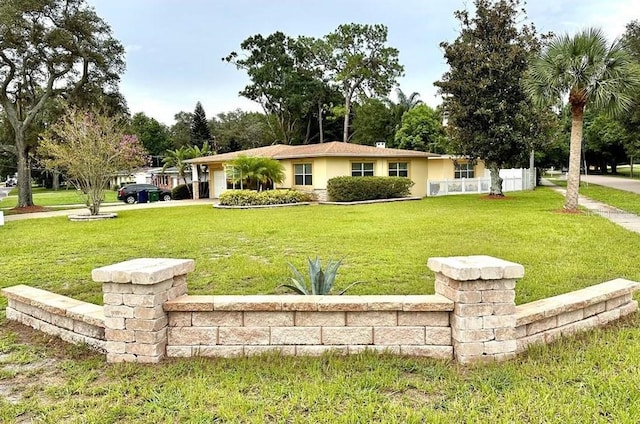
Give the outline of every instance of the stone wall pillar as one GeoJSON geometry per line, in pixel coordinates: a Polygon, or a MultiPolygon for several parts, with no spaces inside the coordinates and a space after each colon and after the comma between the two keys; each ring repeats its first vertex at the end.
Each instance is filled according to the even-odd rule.
{"type": "Polygon", "coordinates": [[[176,259],[146,258],[132,260],[94,269],[92,275],[94,281],[103,283],[103,295],[107,362],[137,362],[152,363],[159,362],[166,354],[168,316],[163,309],[163,303],[176,298],[187,293],[186,274],[194,270],[195,264],[191,259],[176,259]]]}
{"type": "Polygon", "coordinates": [[[523,277],[524,269],[522,265],[488,256],[429,258],[428,267],[436,273],[435,286],[436,293],[445,296],[455,303],[454,310],[450,316],[454,356],[457,361],[463,364],[478,362],[499,361],[514,358],[516,354],[516,322],[515,289],[516,279],[523,277]]]}

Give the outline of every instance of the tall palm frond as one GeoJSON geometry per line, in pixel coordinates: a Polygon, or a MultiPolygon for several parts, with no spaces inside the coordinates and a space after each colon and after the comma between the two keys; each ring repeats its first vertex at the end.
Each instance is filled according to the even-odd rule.
{"type": "Polygon", "coordinates": [[[583,116],[586,107],[603,110],[614,115],[622,113],[632,105],[634,93],[640,88],[640,72],[621,42],[617,40],[609,45],[602,29],[588,28],[573,36],[563,35],[555,37],[531,64],[524,82],[525,89],[533,102],[539,106],[548,106],[568,97],[568,101],[571,107],[572,119],[568,181],[564,207],[568,210],[576,210],[578,202],[583,123],[583,116]]]}

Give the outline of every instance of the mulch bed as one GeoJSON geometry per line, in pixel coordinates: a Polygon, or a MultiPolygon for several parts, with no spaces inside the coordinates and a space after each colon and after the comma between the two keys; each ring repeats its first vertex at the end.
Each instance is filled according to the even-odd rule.
{"type": "Polygon", "coordinates": [[[497,195],[483,195],[485,196],[481,196],[480,199],[487,200],[516,200],[512,197],[509,197],[502,195],[503,196],[497,195]]]}
{"type": "Polygon", "coordinates": [[[564,209],[557,209],[553,211],[555,213],[573,215],[580,215],[584,213],[584,212],[578,209],[571,210],[562,208],[564,209]]]}
{"type": "Polygon", "coordinates": [[[8,214],[24,214],[42,212],[47,212],[52,210],[52,209],[40,206],[34,205],[32,206],[25,207],[19,208],[18,207],[12,208],[7,210],[8,214]]]}

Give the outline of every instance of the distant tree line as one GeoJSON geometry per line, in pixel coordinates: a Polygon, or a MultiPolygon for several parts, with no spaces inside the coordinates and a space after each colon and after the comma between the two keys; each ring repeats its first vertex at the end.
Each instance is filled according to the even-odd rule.
{"type": "MultiPolygon", "coordinates": [[[[388,30],[384,25],[346,24],[319,38],[304,36],[292,37],[280,32],[252,35],[221,60],[246,73],[250,82],[238,93],[262,106],[262,112],[227,111],[208,118],[200,101],[192,111],[179,111],[169,126],[141,112],[131,115],[117,84],[125,66],[124,48],[107,25],[84,0],[13,0],[0,2],[0,176],[19,173],[19,207],[32,206],[31,171],[40,172],[37,155],[41,134],[70,107],[92,110],[103,115],[125,117],[126,132],[136,135],[157,166],[166,165],[176,158],[236,151],[277,143],[302,144],[339,140],[370,145],[383,141],[389,147],[455,154],[484,160],[495,177],[498,167],[526,165],[533,153],[539,166],[562,168],[579,152],[587,166],[602,172],[616,172],[618,164],[635,161],[640,155],[640,95],[635,85],[640,59],[640,22],[630,21],[621,40],[610,46],[598,30],[570,36],[537,35],[533,24],[521,25],[526,15],[520,0],[474,0],[474,13],[465,10],[454,12],[461,26],[457,40],[441,43],[449,69],[437,83],[444,103],[435,110],[419,101],[419,93],[406,93],[397,88],[397,79],[405,73],[397,50],[387,44],[388,30]],[[576,71],[575,52],[583,52],[595,65],[576,71]],[[573,46],[572,54],[558,55],[559,48],[573,46]],[[569,94],[569,104],[564,106],[562,93],[569,94]],[[605,68],[608,74],[593,74],[605,68]],[[446,115],[448,126],[441,125],[446,115]]],[[[492,181],[498,195],[498,178],[492,181]]]]}

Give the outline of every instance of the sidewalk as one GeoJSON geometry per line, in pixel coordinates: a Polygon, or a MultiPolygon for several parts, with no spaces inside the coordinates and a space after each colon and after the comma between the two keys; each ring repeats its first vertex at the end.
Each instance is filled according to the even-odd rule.
{"type": "MultiPolygon", "coordinates": [[[[598,201],[579,195],[579,205],[600,216],[605,218],[618,225],[626,229],[640,234],[640,216],[626,212],[614,207],[598,201]]],[[[541,181],[541,185],[549,187],[564,196],[566,193],[566,189],[558,186],[543,178],[541,181]]]]}
{"type": "MultiPolygon", "coordinates": [[[[100,212],[117,212],[125,210],[133,210],[159,208],[187,206],[202,205],[212,205],[217,203],[217,200],[206,198],[207,199],[189,200],[176,200],[137,204],[113,203],[104,204],[100,209],[100,212]]],[[[4,217],[5,222],[32,219],[66,216],[73,214],[89,214],[87,207],[66,209],[52,211],[31,213],[24,214],[6,215],[4,217]]]]}

